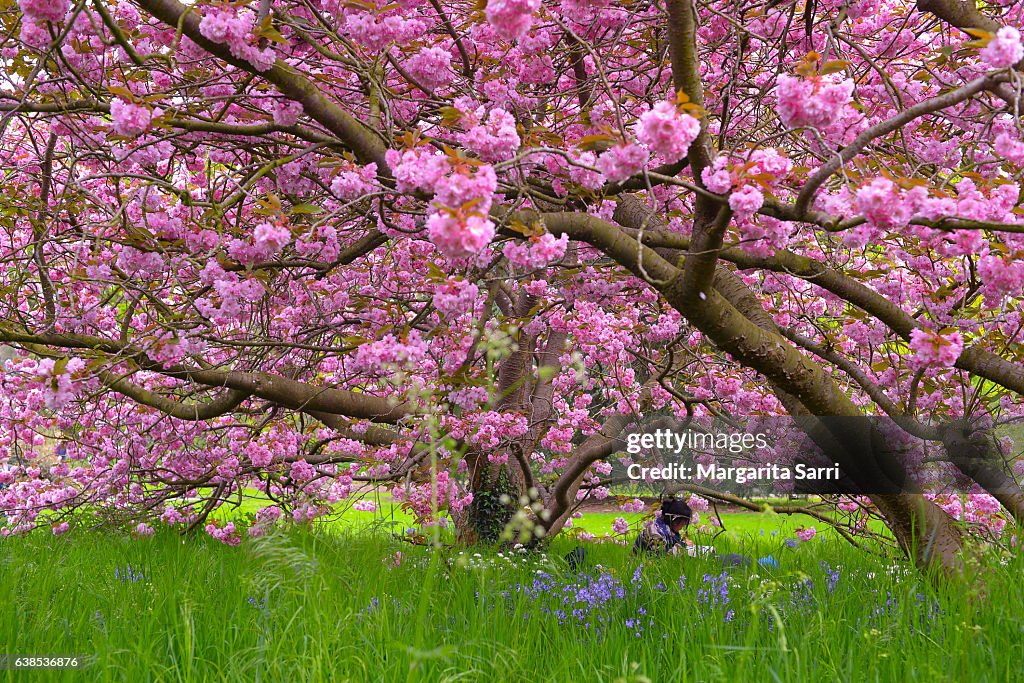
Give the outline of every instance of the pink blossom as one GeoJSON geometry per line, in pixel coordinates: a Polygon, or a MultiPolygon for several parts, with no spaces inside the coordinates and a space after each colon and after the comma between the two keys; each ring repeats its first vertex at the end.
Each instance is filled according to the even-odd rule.
{"type": "Polygon", "coordinates": [[[816,530],[814,526],[802,528],[797,529],[796,534],[799,540],[803,542],[807,542],[813,539],[816,534],[816,530]]]}
{"type": "Polygon", "coordinates": [[[726,194],[731,188],[733,184],[733,178],[728,168],[729,162],[728,158],[724,156],[717,156],[711,166],[706,167],[702,170],[701,179],[707,189],[712,192],[720,194],[726,194]]]}
{"type": "Polygon", "coordinates": [[[207,524],[204,528],[207,534],[227,545],[234,546],[239,544],[241,539],[236,533],[236,529],[233,522],[229,522],[221,528],[215,523],[207,524]]]}
{"type": "Polygon", "coordinates": [[[290,473],[291,478],[296,481],[301,482],[309,481],[315,477],[317,473],[315,467],[303,459],[299,459],[291,464],[290,473]]]}
{"type": "Polygon", "coordinates": [[[113,129],[116,134],[126,137],[136,137],[149,129],[155,112],[159,116],[159,112],[152,111],[149,107],[128,102],[121,99],[113,99],[110,104],[110,111],[113,122],[113,129]]]}
{"type": "Polygon", "coordinates": [[[415,366],[422,362],[426,354],[426,346],[418,331],[413,330],[404,341],[391,334],[387,334],[380,339],[360,345],[353,360],[354,368],[359,371],[370,372],[381,370],[388,371],[396,367],[406,368],[415,366]]]}
{"type": "Polygon", "coordinates": [[[1024,59],[1024,45],[1021,41],[1021,35],[1018,29],[1010,26],[1004,26],[997,31],[995,37],[980,51],[980,57],[985,64],[994,69],[1004,69],[1012,66],[1024,59]]]}
{"type": "Polygon", "coordinates": [[[258,38],[253,34],[255,15],[251,10],[243,10],[236,12],[230,7],[222,6],[209,10],[200,21],[199,29],[201,34],[210,41],[227,45],[232,56],[250,63],[259,71],[267,71],[275,64],[276,58],[273,47],[258,48],[258,38]]]}
{"type": "Polygon", "coordinates": [[[563,258],[568,244],[568,235],[564,233],[561,237],[556,238],[548,232],[538,237],[533,237],[527,242],[507,242],[503,250],[505,257],[514,265],[531,270],[546,266],[563,258]]]}
{"type": "Polygon", "coordinates": [[[405,63],[405,69],[423,86],[429,90],[436,90],[450,83],[455,79],[450,67],[451,56],[448,51],[440,47],[435,46],[424,48],[409,58],[405,63]]]}
{"type": "Polygon", "coordinates": [[[46,21],[57,22],[62,20],[68,11],[70,5],[69,0],[19,0],[19,5],[25,17],[34,22],[44,22],[46,21]]]}
{"type": "Polygon", "coordinates": [[[756,213],[762,206],[764,202],[764,197],[760,190],[753,185],[745,185],[731,192],[729,199],[729,205],[738,218],[748,218],[756,213]]]}
{"type": "Polygon", "coordinates": [[[452,209],[464,209],[486,214],[490,211],[494,194],[497,188],[497,177],[492,166],[488,165],[477,166],[473,171],[470,167],[458,168],[436,185],[435,199],[438,203],[452,209]]]}
{"type": "Polygon", "coordinates": [[[620,506],[620,510],[625,512],[642,513],[645,508],[645,504],[640,498],[636,498],[631,501],[628,501],[620,506]]]}
{"type": "Polygon", "coordinates": [[[135,527],[134,532],[135,536],[141,538],[149,537],[154,535],[155,531],[152,527],[145,523],[140,523],[135,527]]]}
{"type": "Polygon", "coordinates": [[[433,305],[444,317],[456,317],[472,309],[474,303],[479,295],[479,289],[475,283],[461,279],[450,279],[436,287],[433,297],[433,305]]]}
{"type": "Polygon", "coordinates": [[[375,191],[378,187],[376,183],[377,167],[376,162],[361,166],[349,163],[331,182],[331,191],[337,197],[344,200],[353,200],[375,191]]]}
{"type": "Polygon", "coordinates": [[[424,145],[413,149],[407,149],[400,151],[389,149],[384,157],[394,173],[396,184],[396,189],[400,192],[408,193],[420,190],[433,193],[437,184],[450,170],[449,163],[442,153],[432,147],[424,145]]]}
{"type": "Polygon", "coordinates": [[[772,177],[766,180],[770,185],[774,185],[778,181],[785,178],[793,169],[793,161],[773,148],[760,148],[751,153],[749,159],[750,167],[747,171],[748,174],[764,174],[772,177]]]}
{"type": "Polygon", "coordinates": [[[373,52],[380,53],[391,43],[402,45],[421,37],[428,29],[422,20],[412,19],[396,15],[380,16],[365,12],[359,12],[348,15],[344,27],[344,32],[355,42],[373,52]]]}
{"type": "Polygon", "coordinates": [[[1017,294],[1024,290],[1024,261],[1017,259],[1005,259],[995,254],[990,253],[985,255],[979,260],[978,271],[986,290],[997,299],[1009,294],[1017,294]]]}
{"type": "Polygon", "coordinates": [[[638,140],[660,155],[668,162],[675,162],[684,156],[700,131],[700,122],[692,116],[683,112],[671,102],[659,101],[652,108],[641,115],[635,126],[635,132],[638,140]]]}
{"type": "Polygon", "coordinates": [[[583,151],[577,158],[577,163],[591,168],[584,168],[579,165],[571,164],[568,167],[568,175],[570,180],[589,190],[597,190],[604,184],[605,180],[603,174],[596,170],[590,170],[596,167],[597,161],[597,157],[595,153],[591,151],[583,151]]]}
{"type": "Polygon", "coordinates": [[[282,509],[277,506],[266,506],[258,509],[255,516],[255,520],[257,524],[266,525],[272,524],[280,519],[283,513],[282,509]]]}
{"type": "Polygon", "coordinates": [[[161,520],[168,524],[175,525],[185,520],[185,518],[177,509],[170,505],[166,505],[162,514],[161,515],[161,520]]]}
{"type": "Polygon", "coordinates": [[[1018,166],[1024,166],[1024,143],[1012,137],[1008,134],[1004,132],[999,134],[996,138],[994,142],[993,148],[996,153],[1018,166]]]}
{"type": "Polygon", "coordinates": [[[64,408],[74,397],[75,388],[72,378],[73,374],[84,369],[85,363],[80,359],[71,359],[61,366],[53,359],[45,358],[40,360],[35,370],[36,377],[43,383],[44,406],[53,409],[64,408]]]}
{"type": "Polygon", "coordinates": [[[516,129],[516,122],[512,115],[501,109],[494,109],[490,113],[485,124],[475,125],[463,137],[464,142],[468,148],[476,152],[484,161],[495,162],[509,159],[514,156],[520,145],[520,138],[516,129]]]}
{"type": "Polygon", "coordinates": [[[65,534],[70,528],[70,524],[65,521],[53,526],[52,528],[52,532],[54,536],[59,536],[65,534]]]}
{"type": "Polygon", "coordinates": [[[854,84],[849,78],[836,83],[824,77],[815,77],[804,79],[784,74],[779,77],[777,88],[778,108],[781,120],[789,128],[808,127],[825,128],[838,119],[846,105],[851,101],[854,84]]]}
{"type": "Polygon", "coordinates": [[[710,508],[710,504],[708,500],[698,495],[694,494],[688,498],[688,504],[694,512],[707,512],[710,508]]]}
{"type": "Polygon", "coordinates": [[[615,183],[622,182],[640,171],[648,161],[648,152],[638,145],[630,143],[615,146],[604,152],[597,160],[597,167],[608,181],[615,183]]]}
{"type": "Polygon", "coordinates": [[[277,99],[273,102],[272,109],[272,115],[274,123],[281,126],[294,126],[304,111],[303,106],[300,102],[288,99],[277,99]]]}
{"type": "Polygon", "coordinates": [[[870,224],[881,229],[890,229],[906,226],[912,215],[910,208],[901,195],[898,186],[886,178],[877,178],[858,189],[856,197],[856,208],[870,224]]]}
{"type": "Polygon", "coordinates": [[[909,348],[912,353],[911,357],[912,365],[921,368],[948,368],[954,366],[963,349],[963,339],[959,332],[936,333],[922,328],[915,328],[911,333],[909,348]]]}
{"type": "Polygon", "coordinates": [[[470,256],[483,250],[492,240],[496,231],[495,225],[487,218],[479,213],[445,212],[446,213],[431,213],[427,220],[427,224],[429,237],[441,253],[451,258],[460,258],[470,256]]]}
{"type": "Polygon", "coordinates": [[[253,237],[255,245],[263,258],[269,258],[283,249],[292,239],[292,232],[285,226],[280,224],[267,222],[261,222],[254,230],[253,237]]]}
{"type": "Polygon", "coordinates": [[[366,499],[362,499],[352,504],[354,510],[365,512],[372,512],[376,511],[377,507],[376,503],[372,500],[366,499]]]}
{"type": "Polygon", "coordinates": [[[534,18],[533,16],[541,6],[541,0],[489,0],[486,7],[486,18],[499,37],[509,40],[522,38],[532,26],[534,18]]]}
{"type": "Polygon", "coordinates": [[[621,517],[616,517],[612,525],[612,529],[614,533],[620,534],[624,534],[628,532],[629,528],[629,524],[627,520],[621,517]]]}

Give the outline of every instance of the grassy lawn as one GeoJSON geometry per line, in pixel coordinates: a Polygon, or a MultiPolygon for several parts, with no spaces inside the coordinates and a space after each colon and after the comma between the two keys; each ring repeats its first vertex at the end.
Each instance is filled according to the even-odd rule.
{"type": "MultiPolygon", "coordinates": [[[[960,585],[938,590],[893,561],[859,552],[825,535],[794,548],[778,547],[779,569],[736,568],[725,574],[716,561],[696,558],[636,558],[617,544],[590,544],[585,573],[571,574],[559,558],[576,542],[557,538],[548,554],[476,552],[454,549],[429,550],[359,526],[352,520],[307,531],[293,529],[231,548],[202,535],[186,539],[165,531],[140,542],[109,534],[87,533],[58,538],[41,535],[0,541],[0,632],[7,654],[85,654],[87,668],[73,672],[0,672],[0,681],[476,681],[885,681],[1017,681],[1024,654],[1023,558],[983,557],[979,567],[991,598],[973,603],[960,585]]],[[[769,533],[795,521],[746,513],[726,522],[753,533],[722,545],[771,550],[778,543],[769,533]]]]}
{"type": "MultiPolygon", "coordinates": [[[[735,547],[755,547],[772,548],[781,545],[784,539],[793,537],[796,529],[802,526],[813,526],[827,538],[839,538],[838,534],[817,520],[805,515],[741,512],[720,512],[722,527],[690,527],[689,534],[697,543],[727,543],[735,547]]],[[[336,513],[318,523],[333,530],[361,530],[370,527],[379,527],[386,531],[399,533],[415,524],[414,518],[386,495],[370,495],[365,499],[377,502],[377,510],[370,512],[353,509],[350,503],[341,503],[336,508],[336,513]]],[[[620,512],[586,511],[582,518],[573,520],[572,529],[583,530],[600,538],[611,533],[614,520],[619,516],[629,521],[632,531],[636,531],[648,516],[643,514],[620,512]]],[[[213,516],[224,520],[255,514],[256,510],[270,503],[257,492],[251,491],[238,506],[223,506],[213,516]]],[[[872,530],[884,531],[880,523],[872,522],[872,530]]],[[[703,513],[702,517],[707,520],[712,513],[703,513]]],[[[570,529],[566,535],[574,536],[570,529]]],[[[777,501],[783,505],[789,501],[777,501]]]]}

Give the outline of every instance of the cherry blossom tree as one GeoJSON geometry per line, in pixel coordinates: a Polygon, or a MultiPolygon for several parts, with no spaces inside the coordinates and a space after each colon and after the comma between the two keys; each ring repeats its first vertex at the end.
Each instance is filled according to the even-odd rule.
{"type": "MultiPolygon", "coordinates": [[[[970,497],[888,491],[840,503],[849,514],[878,513],[917,565],[957,573],[973,529],[998,536],[1007,519],[1024,520],[1024,496],[1007,464],[1015,453],[1005,430],[1021,417],[1024,223],[1018,206],[1024,154],[1021,96],[1023,6],[1012,0],[641,0],[339,1],[18,0],[2,7],[0,136],[4,165],[0,242],[0,342],[16,352],[0,373],[0,504],[3,535],[109,520],[147,535],[158,520],[234,543],[287,517],[299,522],[323,516],[367,483],[383,484],[426,521],[450,513],[464,541],[493,539],[509,519],[549,536],[565,528],[580,500],[606,497],[627,434],[659,416],[887,416],[906,437],[925,443],[973,486],[970,497]],[[256,491],[269,501],[249,524],[212,522],[211,512],[256,491]],[[56,441],[67,456],[48,457],[56,441]]],[[[861,456],[824,423],[806,435],[852,470],[861,456]]]]}

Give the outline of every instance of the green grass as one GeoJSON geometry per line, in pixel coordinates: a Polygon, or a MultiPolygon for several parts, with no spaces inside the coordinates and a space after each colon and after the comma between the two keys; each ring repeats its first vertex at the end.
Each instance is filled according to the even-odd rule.
{"type": "MultiPolygon", "coordinates": [[[[813,526],[830,537],[838,537],[835,532],[811,517],[799,514],[791,515],[741,512],[720,512],[722,528],[707,528],[705,535],[716,533],[724,529],[724,535],[741,537],[774,533],[780,539],[791,536],[799,526],[813,526]]],[[[369,525],[381,525],[397,531],[416,525],[413,516],[403,510],[386,495],[371,495],[366,498],[377,503],[377,510],[373,512],[354,510],[349,503],[336,504],[334,513],[324,520],[324,524],[336,530],[362,529],[369,525]]],[[[612,525],[617,516],[626,519],[635,531],[649,515],[633,513],[587,511],[580,519],[574,520],[573,527],[600,537],[612,533],[612,525]]],[[[224,505],[212,514],[214,518],[223,520],[255,514],[259,508],[270,504],[269,500],[257,491],[249,489],[238,505],[224,505]]],[[[885,532],[880,522],[873,520],[869,523],[873,531],[885,532]]],[[[702,513],[702,518],[707,519],[713,513],[702,513]]],[[[787,500],[776,500],[777,504],[788,504],[787,500]]]]}
{"type": "MultiPolygon", "coordinates": [[[[720,549],[773,554],[782,562],[780,569],[734,569],[728,604],[713,605],[702,577],[721,573],[715,562],[693,558],[646,558],[637,583],[631,581],[641,561],[616,544],[589,544],[589,573],[609,572],[624,593],[577,620],[561,601],[565,585],[578,581],[559,559],[574,542],[556,538],[549,555],[426,549],[401,542],[378,529],[334,526],[308,531],[295,529],[230,548],[201,535],[185,540],[167,531],[140,542],[99,532],[56,538],[39,535],[0,542],[0,636],[9,654],[80,654],[88,657],[88,668],[77,672],[0,672],[0,681],[74,680],[91,681],[643,681],[1017,681],[1024,656],[1024,560],[1018,556],[1001,565],[993,555],[982,559],[991,600],[973,603],[959,587],[937,590],[890,560],[857,551],[825,535],[792,550],[760,532],[719,537],[720,549]],[[831,591],[824,562],[842,567],[831,591]],[[554,593],[531,590],[537,578],[555,586],[554,593]],[[566,609],[566,623],[559,623],[556,609],[566,609]],[[402,552],[402,564],[393,567],[394,553],[402,552]]],[[[778,527],[773,516],[745,515],[745,524],[778,527]]]]}

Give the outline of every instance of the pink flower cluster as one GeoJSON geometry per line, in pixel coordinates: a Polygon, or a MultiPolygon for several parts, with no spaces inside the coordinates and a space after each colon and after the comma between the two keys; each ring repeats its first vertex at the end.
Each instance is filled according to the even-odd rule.
{"type": "Polygon", "coordinates": [[[426,25],[420,19],[408,19],[399,15],[379,16],[363,12],[348,15],[343,31],[355,42],[373,52],[382,52],[390,43],[406,44],[424,35],[427,29],[426,25]]]}
{"type": "Polygon", "coordinates": [[[629,530],[629,524],[627,520],[621,517],[616,517],[613,522],[612,527],[612,531],[617,534],[626,534],[629,530]]]}
{"type": "Polygon", "coordinates": [[[751,177],[757,177],[757,182],[770,188],[775,186],[791,172],[793,167],[792,161],[773,148],[762,148],[754,151],[745,159],[731,161],[728,157],[721,155],[716,158],[711,166],[703,169],[701,177],[705,187],[710,191],[720,194],[726,194],[733,188],[749,182],[751,177]]]}
{"type": "Polygon", "coordinates": [[[479,253],[492,241],[496,231],[495,225],[487,217],[475,212],[467,212],[460,209],[431,213],[427,220],[428,236],[440,252],[450,258],[463,258],[479,253]]]}
{"type": "Polygon", "coordinates": [[[300,459],[290,464],[290,475],[291,479],[297,482],[306,482],[312,480],[317,474],[316,468],[304,459],[300,459]]]}
{"type": "Polygon", "coordinates": [[[673,102],[659,101],[649,110],[640,115],[635,126],[635,133],[638,140],[660,155],[669,163],[675,162],[684,156],[700,131],[700,121],[692,116],[683,112],[673,102]]]}
{"type": "Polygon", "coordinates": [[[625,512],[642,513],[645,508],[645,504],[640,498],[636,498],[631,501],[628,501],[620,505],[620,510],[625,512]]]}
{"type": "Polygon", "coordinates": [[[968,495],[966,504],[964,505],[963,520],[968,523],[982,525],[993,532],[997,536],[1001,534],[1006,525],[1006,519],[1002,516],[1003,512],[1002,506],[996,498],[988,494],[980,494],[976,495],[968,495]]]}
{"type": "Polygon", "coordinates": [[[247,530],[248,535],[252,538],[257,538],[265,535],[278,521],[282,515],[282,511],[280,507],[275,506],[261,507],[257,510],[253,524],[247,530]]]}
{"type": "Polygon", "coordinates": [[[418,331],[413,330],[404,342],[392,334],[388,334],[378,340],[361,345],[354,356],[353,363],[355,370],[371,372],[382,371],[388,372],[396,366],[405,368],[414,367],[423,360],[426,354],[426,345],[421,338],[418,331]]]}
{"type": "Polygon", "coordinates": [[[850,78],[835,82],[825,77],[800,78],[784,74],[779,77],[777,87],[778,111],[783,124],[789,128],[810,127],[821,129],[825,128],[837,120],[851,100],[854,87],[854,82],[850,78]]]}
{"type": "Polygon", "coordinates": [[[856,210],[872,225],[884,230],[906,226],[912,216],[911,206],[904,199],[898,186],[888,178],[876,178],[858,190],[856,196],[856,210]]]}
{"type": "Polygon", "coordinates": [[[541,6],[541,0],[488,0],[486,10],[486,18],[499,37],[509,40],[522,38],[530,29],[534,20],[533,16],[541,6]]]}
{"type": "Polygon", "coordinates": [[[519,267],[531,270],[544,267],[563,258],[568,244],[568,234],[563,234],[560,238],[556,238],[548,232],[538,237],[533,237],[527,242],[507,242],[503,249],[503,253],[510,263],[519,267]]]}
{"type": "Polygon", "coordinates": [[[1018,166],[1024,167],[1024,143],[1005,132],[996,136],[993,147],[994,151],[1014,164],[1018,166]]]}
{"type": "Polygon", "coordinates": [[[450,53],[443,48],[434,46],[424,48],[409,58],[404,65],[406,71],[428,90],[436,90],[451,83],[454,77],[450,67],[451,57],[450,53]]]}
{"type": "Polygon", "coordinates": [[[493,168],[489,165],[469,166],[459,166],[449,175],[438,182],[434,189],[436,202],[446,207],[472,209],[485,215],[489,212],[497,186],[497,178],[493,168]]]}
{"type": "Polygon", "coordinates": [[[301,103],[293,100],[281,98],[273,101],[271,110],[274,123],[281,126],[292,126],[296,124],[304,109],[301,103]]]}
{"type": "Polygon", "coordinates": [[[695,512],[707,512],[710,508],[710,504],[708,500],[696,494],[692,494],[687,501],[691,509],[695,512]]]}
{"type": "Polygon", "coordinates": [[[1017,259],[1005,259],[993,253],[989,253],[981,257],[978,264],[978,273],[984,284],[986,295],[998,299],[1006,295],[1015,295],[1024,290],[1024,261],[1017,259]]]}
{"type": "Polygon", "coordinates": [[[59,409],[65,406],[74,398],[75,390],[72,375],[84,369],[86,364],[83,360],[75,358],[69,360],[62,368],[58,369],[56,360],[45,358],[39,361],[34,373],[36,378],[41,381],[45,406],[52,409],[59,409]]]}
{"type": "Polygon", "coordinates": [[[253,34],[255,16],[251,11],[245,10],[237,12],[226,6],[211,9],[203,17],[199,24],[200,33],[210,41],[227,45],[232,56],[248,62],[261,72],[269,70],[277,60],[272,47],[259,48],[257,44],[258,40],[253,34]]]}
{"type": "Polygon", "coordinates": [[[64,18],[70,5],[69,0],[19,0],[19,5],[24,16],[28,19],[35,22],[44,22],[46,21],[57,22],[64,18]]]}
{"type": "Polygon", "coordinates": [[[149,129],[153,118],[160,115],[159,109],[155,111],[146,106],[124,101],[120,99],[113,99],[110,104],[110,111],[113,124],[113,129],[116,134],[126,137],[136,137],[149,129]]]}
{"type": "MultiPolygon", "coordinates": [[[[569,179],[587,189],[592,190],[598,190],[603,186],[605,179],[601,172],[576,165],[569,165],[568,170],[569,179]]],[[[584,151],[578,155],[576,161],[580,164],[596,169],[597,157],[595,153],[591,151],[584,151]]]]}
{"type": "Polygon", "coordinates": [[[392,170],[396,181],[396,189],[403,193],[411,193],[421,191],[433,193],[440,180],[450,172],[450,165],[446,157],[439,151],[427,145],[400,151],[389,149],[384,156],[392,170]]]}
{"type": "Polygon", "coordinates": [[[205,529],[206,533],[217,540],[229,546],[235,546],[239,544],[241,539],[237,532],[233,522],[229,522],[225,525],[219,528],[215,523],[206,524],[205,529]]]}
{"type": "Polygon", "coordinates": [[[614,183],[622,182],[642,170],[648,160],[649,154],[644,148],[635,144],[629,143],[615,146],[602,153],[597,162],[597,167],[607,180],[614,183]]]}
{"type": "Polygon", "coordinates": [[[352,504],[352,508],[355,510],[365,512],[375,512],[377,508],[376,504],[373,500],[365,499],[361,499],[352,504]]]}
{"type": "Polygon", "coordinates": [[[479,294],[479,289],[476,284],[466,280],[453,278],[437,286],[432,299],[434,307],[445,317],[452,318],[471,310],[479,294]]]}
{"type": "Polygon", "coordinates": [[[816,530],[814,526],[808,527],[802,527],[796,530],[796,535],[799,540],[803,542],[807,542],[813,539],[816,535],[816,530]]]}
{"type": "Polygon", "coordinates": [[[493,240],[496,228],[487,216],[497,187],[497,178],[491,166],[460,166],[447,176],[434,181],[436,206],[427,219],[428,236],[440,252],[450,258],[463,258],[479,253],[493,240]]]}
{"type": "Polygon", "coordinates": [[[738,218],[748,218],[754,215],[763,206],[764,200],[763,194],[758,188],[753,185],[743,185],[730,194],[729,199],[729,205],[738,218]]]}
{"type": "Polygon", "coordinates": [[[926,494],[926,497],[933,501],[945,512],[955,519],[970,524],[982,525],[997,536],[1001,535],[1006,525],[1006,521],[1002,516],[1002,508],[999,502],[992,496],[988,494],[972,494],[964,496],[944,494],[942,495],[926,494]]]}
{"type": "MultiPolygon", "coordinates": [[[[436,519],[432,486],[430,482],[407,487],[396,486],[392,491],[392,496],[395,501],[401,503],[403,508],[407,508],[422,520],[432,521],[436,519]]],[[[437,509],[440,513],[446,509],[458,511],[465,510],[472,502],[474,494],[463,490],[457,481],[445,470],[437,471],[436,478],[437,509]]]]}
{"type": "Polygon", "coordinates": [[[994,69],[1004,69],[1009,68],[1024,59],[1024,44],[1022,44],[1020,31],[1015,27],[1006,26],[999,29],[994,38],[980,51],[980,57],[985,64],[994,69]]]}
{"type": "Polygon", "coordinates": [[[517,131],[515,118],[503,109],[493,109],[485,122],[474,126],[463,136],[463,142],[471,150],[477,153],[481,159],[490,162],[504,161],[511,158],[516,154],[521,142],[517,131]]]}
{"type": "Polygon", "coordinates": [[[254,245],[258,253],[259,258],[266,260],[279,252],[292,241],[292,234],[288,227],[279,223],[261,222],[255,229],[253,235],[254,245]]]}
{"type": "Polygon", "coordinates": [[[337,197],[346,201],[350,201],[375,191],[378,187],[376,182],[377,168],[376,162],[361,166],[348,162],[331,182],[331,191],[337,197]]]}
{"type": "Polygon", "coordinates": [[[922,328],[915,328],[911,333],[909,348],[911,352],[910,364],[917,368],[949,368],[954,366],[963,349],[963,338],[959,332],[938,333],[922,328]]]}

